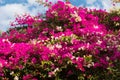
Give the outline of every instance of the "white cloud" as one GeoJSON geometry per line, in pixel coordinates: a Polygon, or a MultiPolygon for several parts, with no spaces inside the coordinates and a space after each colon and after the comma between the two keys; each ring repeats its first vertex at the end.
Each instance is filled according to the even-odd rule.
{"type": "MultiPolygon", "coordinates": [[[[5,31],[10,27],[10,22],[14,21],[15,17],[15,15],[17,15],[27,13],[33,15],[35,15],[39,13],[44,13],[46,9],[47,11],[47,8],[43,7],[43,6],[38,4],[36,1],[37,0],[27,0],[28,3],[20,4],[16,3],[18,4],[13,3],[15,4],[8,4],[1,6],[0,7],[0,30],[5,31]]],[[[47,0],[54,3],[58,0],[47,0]]],[[[3,0],[0,0],[0,2],[3,2],[3,0]]],[[[63,1],[65,0],[60,0],[63,1]]]]}
{"type": "Polygon", "coordinates": [[[119,8],[120,8],[120,3],[116,3],[116,5],[115,6],[119,8]]]}
{"type": "Polygon", "coordinates": [[[37,4],[36,0],[27,0],[28,4],[33,5],[37,4]]]}
{"type": "Polygon", "coordinates": [[[8,29],[10,27],[9,24],[10,23],[12,19],[5,19],[1,21],[0,22],[0,31],[6,31],[6,29],[8,29]]]}
{"type": "Polygon", "coordinates": [[[92,5],[90,6],[86,6],[87,8],[92,9],[100,9],[100,6],[98,5],[92,5]]]}
{"type": "Polygon", "coordinates": [[[120,3],[116,3],[115,6],[113,6],[113,4],[112,0],[101,0],[101,2],[103,6],[103,8],[107,10],[107,11],[111,11],[109,10],[114,8],[113,7],[115,7],[120,8],[120,3]]]}
{"type": "MultiPolygon", "coordinates": [[[[107,11],[108,11],[112,8],[110,7],[113,7],[112,0],[100,0],[99,2],[96,0],[86,0],[86,5],[87,3],[86,7],[92,9],[101,9],[101,8],[107,11]],[[92,4],[95,2],[97,4],[92,4]],[[101,6],[102,4],[102,8],[101,6]]],[[[120,7],[120,4],[119,5],[120,7]]]]}
{"type": "MultiPolygon", "coordinates": [[[[63,0],[48,0],[49,2],[53,2],[54,3],[58,1],[65,1],[63,0]]],[[[45,1],[46,0],[44,0],[44,1],[45,1]]]]}
{"type": "Polygon", "coordinates": [[[86,0],[86,3],[87,5],[84,6],[87,7],[88,9],[100,9],[100,3],[97,3],[97,0],[86,0]],[[96,2],[96,3],[95,2],[96,2]],[[95,3],[95,4],[94,3],[95,3]]]}
{"type": "Polygon", "coordinates": [[[112,0],[101,0],[102,6],[103,4],[103,9],[106,9],[108,12],[109,10],[112,6],[112,0]]]}
{"type": "Polygon", "coordinates": [[[5,31],[9,26],[10,21],[13,21],[15,17],[15,15],[19,14],[23,14],[24,13],[29,12],[27,8],[28,7],[21,4],[8,4],[4,6],[1,6],[0,8],[0,12],[1,10],[0,15],[0,30],[1,30],[5,31]]]}
{"type": "Polygon", "coordinates": [[[21,14],[26,12],[27,11],[28,13],[27,7],[21,4],[8,4],[4,6],[1,6],[0,8],[1,13],[0,11],[0,13],[3,15],[0,15],[1,17],[4,16],[13,16],[15,14],[21,14]]]}
{"type": "MultiPolygon", "coordinates": [[[[66,1],[64,0],[48,0],[48,2],[56,3],[58,1],[66,1]]],[[[30,2],[37,1],[37,2],[41,1],[45,2],[47,0],[28,0],[28,2],[30,2]]]]}
{"type": "Polygon", "coordinates": [[[33,8],[32,1],[32,0],[31,1],[30,3],[22,4],[7,4],[3,6],[0,6],[0,12],[1,10],[0,15],[0,30],[5,31],[10,27],[10,22],[14,21],[15,20],[15,16],[18,15],[24,14],[27,13],[32,15],[36,15],[39,11],[39,14],[41,12],[45,12],[46,8],[42,7],[44,6],[34,5],[34,6],[33,8]]]}
{"type": "Polygon", "coordinates": [[[92,4],[97,1],[95,0],[86,0],[86,3],[88,4],[92,4]]]}

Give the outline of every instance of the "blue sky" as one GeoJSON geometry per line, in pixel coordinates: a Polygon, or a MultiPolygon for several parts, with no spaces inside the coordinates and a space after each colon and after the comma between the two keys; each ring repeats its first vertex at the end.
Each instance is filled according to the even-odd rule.
{"type": "MultiPolygon", "coordinates": [[[[10,27],[9,25],[11,21],[14,21],[15,16],[19,14],[20,15],[26,13],[33,15],[37,15],[35,14],[46,12],[44,11],[48,8],[44,8],[44,7],[39,5],[39,4],[35,2],[37,0],[0,0],[0,30],[5,31],[10,27]]],[[[109,11],[109,8],[112,7],[111,1],[109,0],[70,0],[70,2],[74,5],[78,6],[82,6],[90,8],[94,9],[92,8],[101,9],[107,9],[105,10],[109,11]]],[[[47,0],[50,1],[55,2],[58,0],[47,0]]]]}

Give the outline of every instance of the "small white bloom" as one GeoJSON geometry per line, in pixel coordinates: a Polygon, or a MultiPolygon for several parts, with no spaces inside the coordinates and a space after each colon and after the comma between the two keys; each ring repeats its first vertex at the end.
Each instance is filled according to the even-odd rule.
{"type": "Polygon", "coordinates": [[[89,48],[90,47],[90,43],[87,43],[86,48],[89,48]]]}
{"type": "Polygon", "coordinates": [[[56,48],[60,49],[61,47],[62,49],[62,45],[58,44],[56,44],[56,48]]]}
{"type": "Polygon", "coordinates": [[[52,40],[54,37],[55,36],[51,36],[52,40]]]}
{"type": "Polygon", "coordinates": [[[0,63],[0,67],[3,67],[3,65],[4,64],[0,63]]]}
{"type": "Polygon", "coordinates": [[[60,70],[58,69],[60,68],[56,68],[54,71],[54,73],[60,70]]]}
{"type": "Polygon", "coordinates": [[[65,34],[60,35],[63,36],[65,36],[65,34]]]}
{"type": "Polygon", "coordinates": [[[56,16],[58,16],[58,13],[55,11],[50,12],[56,16]]]}
{"type": "Polygon", "coordinates": [[[96,25],[92,26],[96,29],[100,28],[96,25]]]}
{"type": "Polygon", "coordinates": [[[92,65],[93,64],[88,64],[87,66],[89,69],[92,65]]]}
{"type": "Polygon", "coordinates": [[[106,59],[108,61],[111,59],[107,56],[106,59]]]}
{"type": "Polygon", "coordinates": [[[44,42],[44,40],[41,41],[44,42]]]}
{"type": "Polygon", "coordinates": [[[97,44],[100,45],[102,42],[103,41],[98,40],[97,44]]]}
{"type": "Polygon", "coordinates": [[[59,39],[59,37],[55,37],[55,39],[59,39]]]}
{"type": "Polygon", "coordinates": [[[18,76],[16,76],[15,75],[14,80],[19,80],[18,76]]]}
{"type": "Polygon", "coordinates": [[[14,42],[11,46],[11,48],[14,47],[15,43],[14,42]]]}
{"type": "Polygon", "coordinates": [[[78,48],[78,50],[85,50],[85,46],[80,46],[82,47],[78,48]]]}
{"type": "Polygon", "coordinates": [[[10,44],[12,43],[7,39],[2,39],[2,42],[6,42],[10,44]]]}
{"type": "Polygon", "coordinates": [[[12,75],[14,74],[14,71],[13,71],[9,74],[12,75]]]}
{"type": "Polygon", "coordinates": [[[60,26],[56,26],[56,29],[59,31],[63,31],[62,27],[60,26]]]}
{"type": "Polygon", "coordinates": [[[72,58],[72,60],[75,59],[75,56],[72,56],[71,60],[72,58]]]}
{"type": "Polygon", "coordinates": [[[48,44],[47,46],[50,50],[54,50],[54,45],[52,45],[48,44]]]}
{"type": "Polygon", "coordinates": [[[80,22],[81,21],[81,17],[79,16],[78,15],[75,19],[76,22],[80,22]]]}
{"type": "Polygon", "coordinates": [[[94,62],[90,63],[93,65],[91,66],[94,66],[94,62]]]}
{"type": "Polygon", "coordinates": [[[74,18],[75,18],[75,21],[78,22],[82,21],[81,17],[78,15],[76,11],[73,12],[75,13],[70,15],[74,18]]]}

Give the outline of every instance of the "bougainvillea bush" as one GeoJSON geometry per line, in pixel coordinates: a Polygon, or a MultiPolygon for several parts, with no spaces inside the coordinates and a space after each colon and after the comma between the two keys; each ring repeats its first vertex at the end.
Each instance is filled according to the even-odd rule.
{"type": "Polygon", "coordinates": [[[11,24],[14,28],[11,28],[7,31],[3,33],[2,34],[0,38],[0,79],[3,80],[119,80],[120,78],[120,33],[119,29],[120,25],[120,14],[117,14],[112,12],[110,13],[103,10],[90,9],[79,7],[74,6],[67,2],[58,1],[57,3],[51,5],[46,12],[44,19],[41,15],[35,16],[31,16],[27,14],[26,14],[22,16],[17,16],[15,21],[11,24]],[[112,16],[110,15],[115,14],[112,16]],[[117,24],[114,23],[117,22],[117,24]]]}

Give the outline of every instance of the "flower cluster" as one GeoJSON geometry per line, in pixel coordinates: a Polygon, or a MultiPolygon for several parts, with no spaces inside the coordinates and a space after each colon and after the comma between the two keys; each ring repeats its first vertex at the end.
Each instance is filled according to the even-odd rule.
{"type": "Polygon", "coordinates": [[[29,15],[18,16],[15,21],[15,22],[12,23],[13,28],[11,28],[6,32],[2,33],[2,35],[0,38],[0,79],[3,80],[7,80],[5,79],[12,80],[10,79],[19,80],[74,80],[112,80],[119,79],[120,65],[120,33],[119,29],[115,31],[109,27],[113,27],[107,24],[112,21],[119,21],[119,16],[114,17],[110,20],[105,19],[111,14],[102,10],[87,10],[89,9],[74,6],[67,2],[58,1],[58,2],[49,7],[49,8],[46,13],[46,18],[44,18],[44,19],[39,16],[33,17],[29,15]]]}

